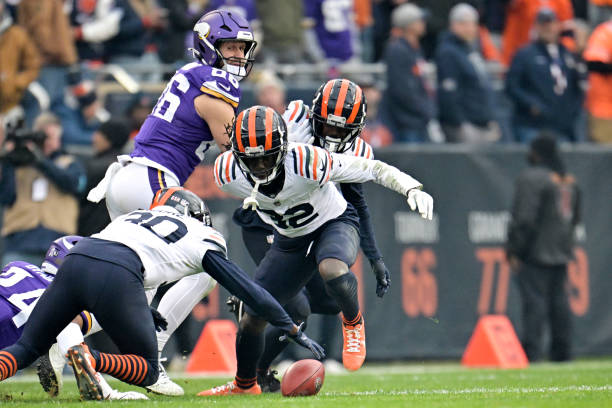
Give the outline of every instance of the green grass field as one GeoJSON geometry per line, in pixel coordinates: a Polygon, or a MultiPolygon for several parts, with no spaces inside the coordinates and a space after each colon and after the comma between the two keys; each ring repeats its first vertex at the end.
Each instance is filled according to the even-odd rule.
{"type": "MultiPolygon", "coordinates": [[[[185,396],[176,398],[157,396],[149,393],[150,401],[112,401],[112,407],[131,406],[186,407],[201,405],[224,407],[268,408],[272,406],[311,407],[417,407],[421,408],[440,407],[553,407],[557,408],[586,407],[612,407],[612,359],[584,361],[564,364],[537,364],[525,370],[492,370],[466,369],[456,364],[411,364],[369,365],[354,373],[342,375],[328,375],[320,394],[314,397],[285,398],[278,394],[273,395],[202,398],[194,396],[199,390],[220,384],[230,378],[185,378],[176,380],[187,391],[185,396]]],[[[45,407],[50,406],[73,407],[81,406],[73,378],[66,378],[62,395],[55,399],[48,398],[35,380],[35,376],[27,375],[0,383],[0,405],[4,407],[45,407]]],[[[110,384],[122,390],[135,389],[114,381],[110,384]]],[[[100,404],[100,402],[88,402],[88,404],[100,404]]]]}

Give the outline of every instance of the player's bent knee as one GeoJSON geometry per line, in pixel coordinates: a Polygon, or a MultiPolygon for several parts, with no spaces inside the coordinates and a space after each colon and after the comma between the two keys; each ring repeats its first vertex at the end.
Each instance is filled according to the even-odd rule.
{"type": "Polygon", "coordinates": [[[338,277],[348,272],[349,268],[347,264],[340,260],[331,258],[328,258],[323,260],[319,263],[318,268],[319,272],[324,280],[327,281],[338,277]]]}

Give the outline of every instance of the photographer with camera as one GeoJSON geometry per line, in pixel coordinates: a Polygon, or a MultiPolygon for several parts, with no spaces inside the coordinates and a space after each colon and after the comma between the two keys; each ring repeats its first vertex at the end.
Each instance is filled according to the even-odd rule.
{"type": "Polygon", "coordinates": [[[5,252],[1,264],[16,260],[26,261],[36,265],[40,264],[50,243],[59,237],[76,234],[79,203],[78,198],[86,186],[86,175],[83,167],[75,157],[64,153],[61,149],[62,126],[55,115],[47,113],[41,115],[36,119],[33,132],[20,125],[7,128],[5,141],[0,152],[0,160],[2,164],[0,178],[0,204],[5,205],[2,231],[5,252]]]}

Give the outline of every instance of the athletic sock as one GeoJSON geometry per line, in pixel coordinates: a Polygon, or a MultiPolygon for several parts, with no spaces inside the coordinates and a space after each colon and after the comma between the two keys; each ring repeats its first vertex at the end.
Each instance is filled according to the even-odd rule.
{"type": "Polygon", "coordinates": [[[350,271],[338,277],[325,282],[326,287],[329,293],[336,301],[340,307],[344,317],[348,321],[354,320],[358,315],[360,311],[358,297],[358,283],[354,274],[350,271]]]}
{"type": "Polygon", "coordinates": [[[256,377],[246,379],[238,376],[236,376],[235,379],[237,385],[241,388],[246,389],[250,388],[256,384],[256,377]]]}
{"type": "Polygon", "coordinates": [[[17,361],[15,357],[10,352],[4,351],[0,351],[0,382],[10,377],[14,376],[17,371],[17,361]]]}
{"type": "Polygon", "coordinates": [[[147,376],[149,365],[146,359],[140,356],[129,354],[119,355],[121,354],[112,354],[97,352],[97,357],[92,353],[96,359],[96,369],[98,372],[105,373],[125,382],[136,385],[140,385],[147,376]]]}
{"type": "Polygon", "coordinates": [[[245,379],[249,379],[256,378],[256,369],[257,363],[263,351],[264,345],[264,337],[263,333],[250,333],[240,329],[237,335],[236,346],[237,361],[238,363],[236,378],[245,379]]]}
{"type": "Polygon", "coordinates": [[[64,357],[67,353],[69,348],[80,344],[84,342],[84,337],[81,329],[78,324],[74,323],[70,323],[59,334],[56,339],[59,347],[60,352],[64,357]]]}

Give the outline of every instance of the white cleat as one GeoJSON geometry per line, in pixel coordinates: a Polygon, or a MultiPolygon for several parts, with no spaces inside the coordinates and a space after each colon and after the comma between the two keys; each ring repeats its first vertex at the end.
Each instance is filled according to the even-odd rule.
{"type": "Polygon", "coordinates": [[[123,392],[118,391],[113,389],[111,393],[105,398],[108,400],[150,400],[147,396],[141,393],[133,391],[123,392]]]}
{"type": "Polygon", "coordinates": [[[47,354],[41,357],[37,366],[37,372],[41,386],[52,397],[56,397],[61,391],[63,382],[62,379],[62,373],[66,364],[66,360],[59,350],[57,343],[54,343],[51,347],[47,354]]]}
{"type": "Polygon", "coordinates": [[[160,361],[159,366],[159,376],[157,381],[152,385],[145,387],[148,390],[156,394],[164,395],[169,396],[180,396],[184,395],[184,391],[181,386],[175,383],[170,379],[163,366],[160,361]]]}

